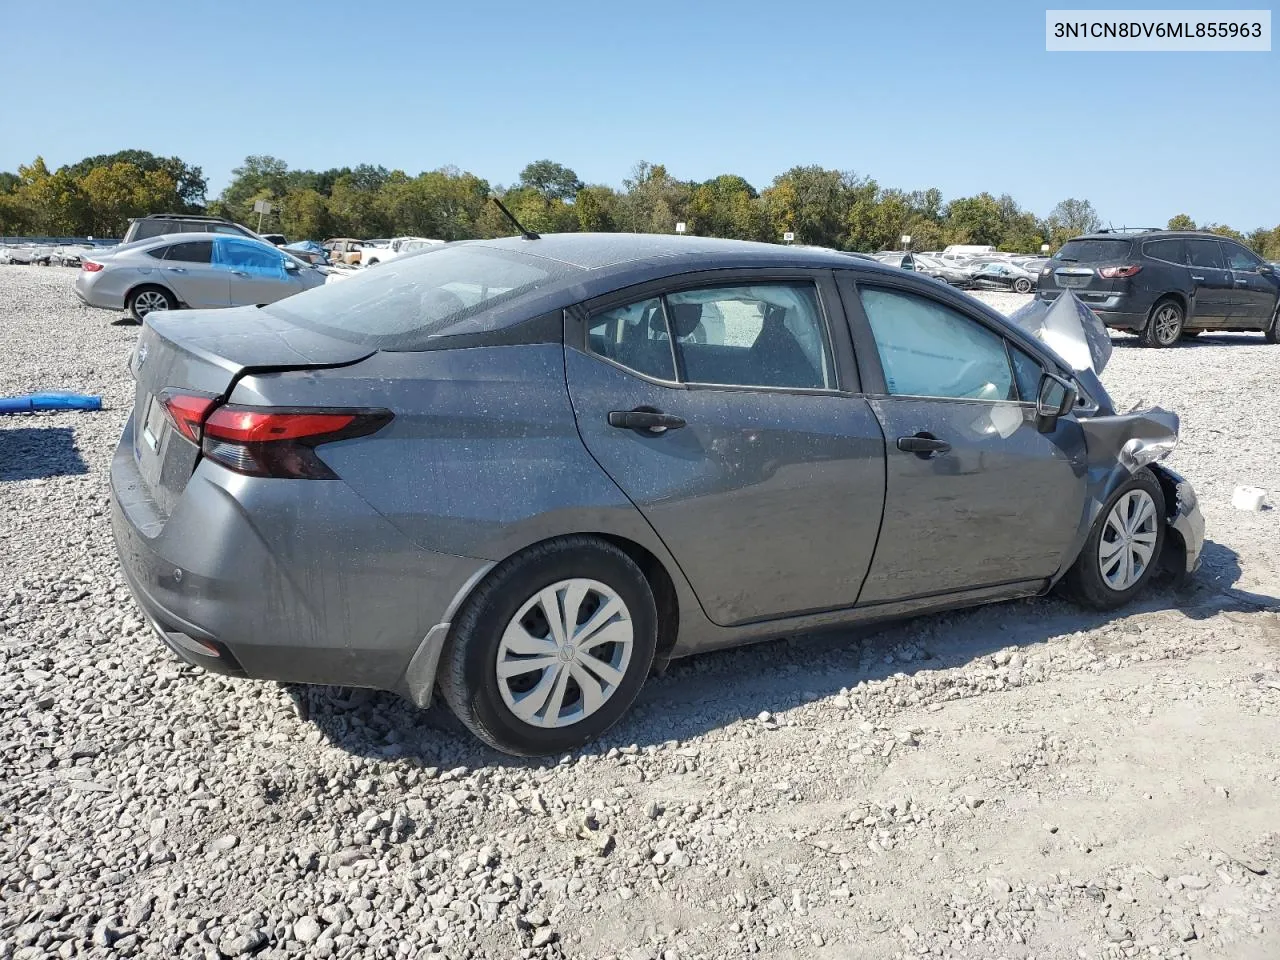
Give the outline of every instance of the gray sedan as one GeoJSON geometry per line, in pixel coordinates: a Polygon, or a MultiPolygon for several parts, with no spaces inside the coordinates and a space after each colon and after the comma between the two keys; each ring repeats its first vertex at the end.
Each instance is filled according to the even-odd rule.
{"type": "Polygon", "coordinates": [[[655,662],[748,641],[1046,593],[1057,585],[1092,608],[1113,609],[1140,592],[1161,567],[1180,577],[1197,569],[1204,530],[1191,486],[1158,462],[1175,446],[1178,418],[1159,410],[1118,415],[1088,361],[1089,347],[1043,317],[1072,360],[978,302],[924,277],[833,252],[702,238],[577,234],[460,243],[397,259],[345,281],[262,307],[147,317],[131,362],[137,396],[111,467],[112,520],[124,576],[160,639],[183,660],[231,676],[391,689],[424,706],[437,688],[465,725],[490,746],[521,755],[556,754],[588,743],[624,715],[655,662]]]}
{"type": "Polygon", "coordinates": [[[127,310],[137,322],[156,310],[216,308],[269,303],[324,284],[326,275],[316,268],[264,242],[241,236],[201,233],[168,234],[115,247],[110,251],[83,259],[74,290],[87,305],[116,311],[127,310]]]}

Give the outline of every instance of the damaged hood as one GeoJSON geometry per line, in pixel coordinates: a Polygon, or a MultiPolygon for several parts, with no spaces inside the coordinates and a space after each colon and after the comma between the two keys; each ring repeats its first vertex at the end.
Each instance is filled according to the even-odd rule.
{"type": "Polygon", "coordinates": [[[1035,299],[1008,317],[1010,321],[1046,344],[1077,372],[1091,371],[1096,375],[1100,375],[1111,357],[1113,348],[1109,334],[1101,319],[1071,291],[1066,290],[1053,302],[1035,299]]]}

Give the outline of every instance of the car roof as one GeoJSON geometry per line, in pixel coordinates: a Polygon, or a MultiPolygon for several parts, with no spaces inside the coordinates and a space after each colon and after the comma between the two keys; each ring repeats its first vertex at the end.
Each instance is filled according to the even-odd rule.
{"type": "Polygon", "coordinates": [[[204,215],[164,213],[165,214],[153,214],[131,219],[146,220],[189,220],[194,222],[233,223],[225,218],[204,215]]]}
{"type": "Polygon", "coordinates": [[[556,261],[603,274],[627,272],[627,265],[643,261],[679,259],[690,271],[734,266],[849,267],[850,259],[846,254],[823,248],[785,245],[726,239],[657,234],[604,233],[543,234],[536,240],[513,237],[492,240],[470,241],[465,243],[556,261]]]}
{"type": "Polygon", "coordinates": [[[129,247],[139,249],[149,245],[157,245],[188,241],[211,241],[217,237],[221,237],[256,242],[265,246],[271,246],[267,242],[255,236],[235,235],[222,233],[201,232],[177,232],[164,234],[131,243],[129,247]]]}
{"type": "Polygon", "coordinates": [[[1067,242],[1097,240],[1145,240],[1169,238],[1189,238],[1227,240],[1234,240],[1208,231],[1188,230],[1145,230],[1127,232],[1119,231],[1101,231],[1073,237],[1067,242]]]}

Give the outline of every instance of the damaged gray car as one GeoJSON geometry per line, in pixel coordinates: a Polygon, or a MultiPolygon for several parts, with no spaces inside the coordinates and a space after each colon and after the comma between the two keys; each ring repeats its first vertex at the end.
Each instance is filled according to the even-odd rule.
{"type": "Polygon", "coordinates": [[[1204,528],[1190,485],[1160,463],[1177,443],[1177,416],[1158,409],[1117,414],[1098,377],[1111,347],[1098,319],[1069,296],[1006,319],[970,297],[908,272],[822,250],[687,237],[531,234],[526,237],[451,244],[270,305],[147,316],[131,365],[137,396],[111,468],[113,526],[125,579],[162,641],[187,662],[233,676],[391,689],[424,706],[437,688],[464,724],[489,745],[520,755],[554,754],[586,744],[623,716],[655,662],[755,640],[1065,590],[1094,609],[1121,606],[1164,570],[1179,578],[1197,569],[1204,528]]]}

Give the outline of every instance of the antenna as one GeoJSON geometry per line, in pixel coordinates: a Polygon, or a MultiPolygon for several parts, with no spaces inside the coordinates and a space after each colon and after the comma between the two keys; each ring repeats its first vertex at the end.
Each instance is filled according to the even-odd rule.
{"type": "Polygon", "coordinates": [[[490,199],[494,202],[501,211],[515,226],[523,237],[527,240],[535,240],[540,239],[540,235],[524,227],[496,195],[491,195],[490,199]]]}

